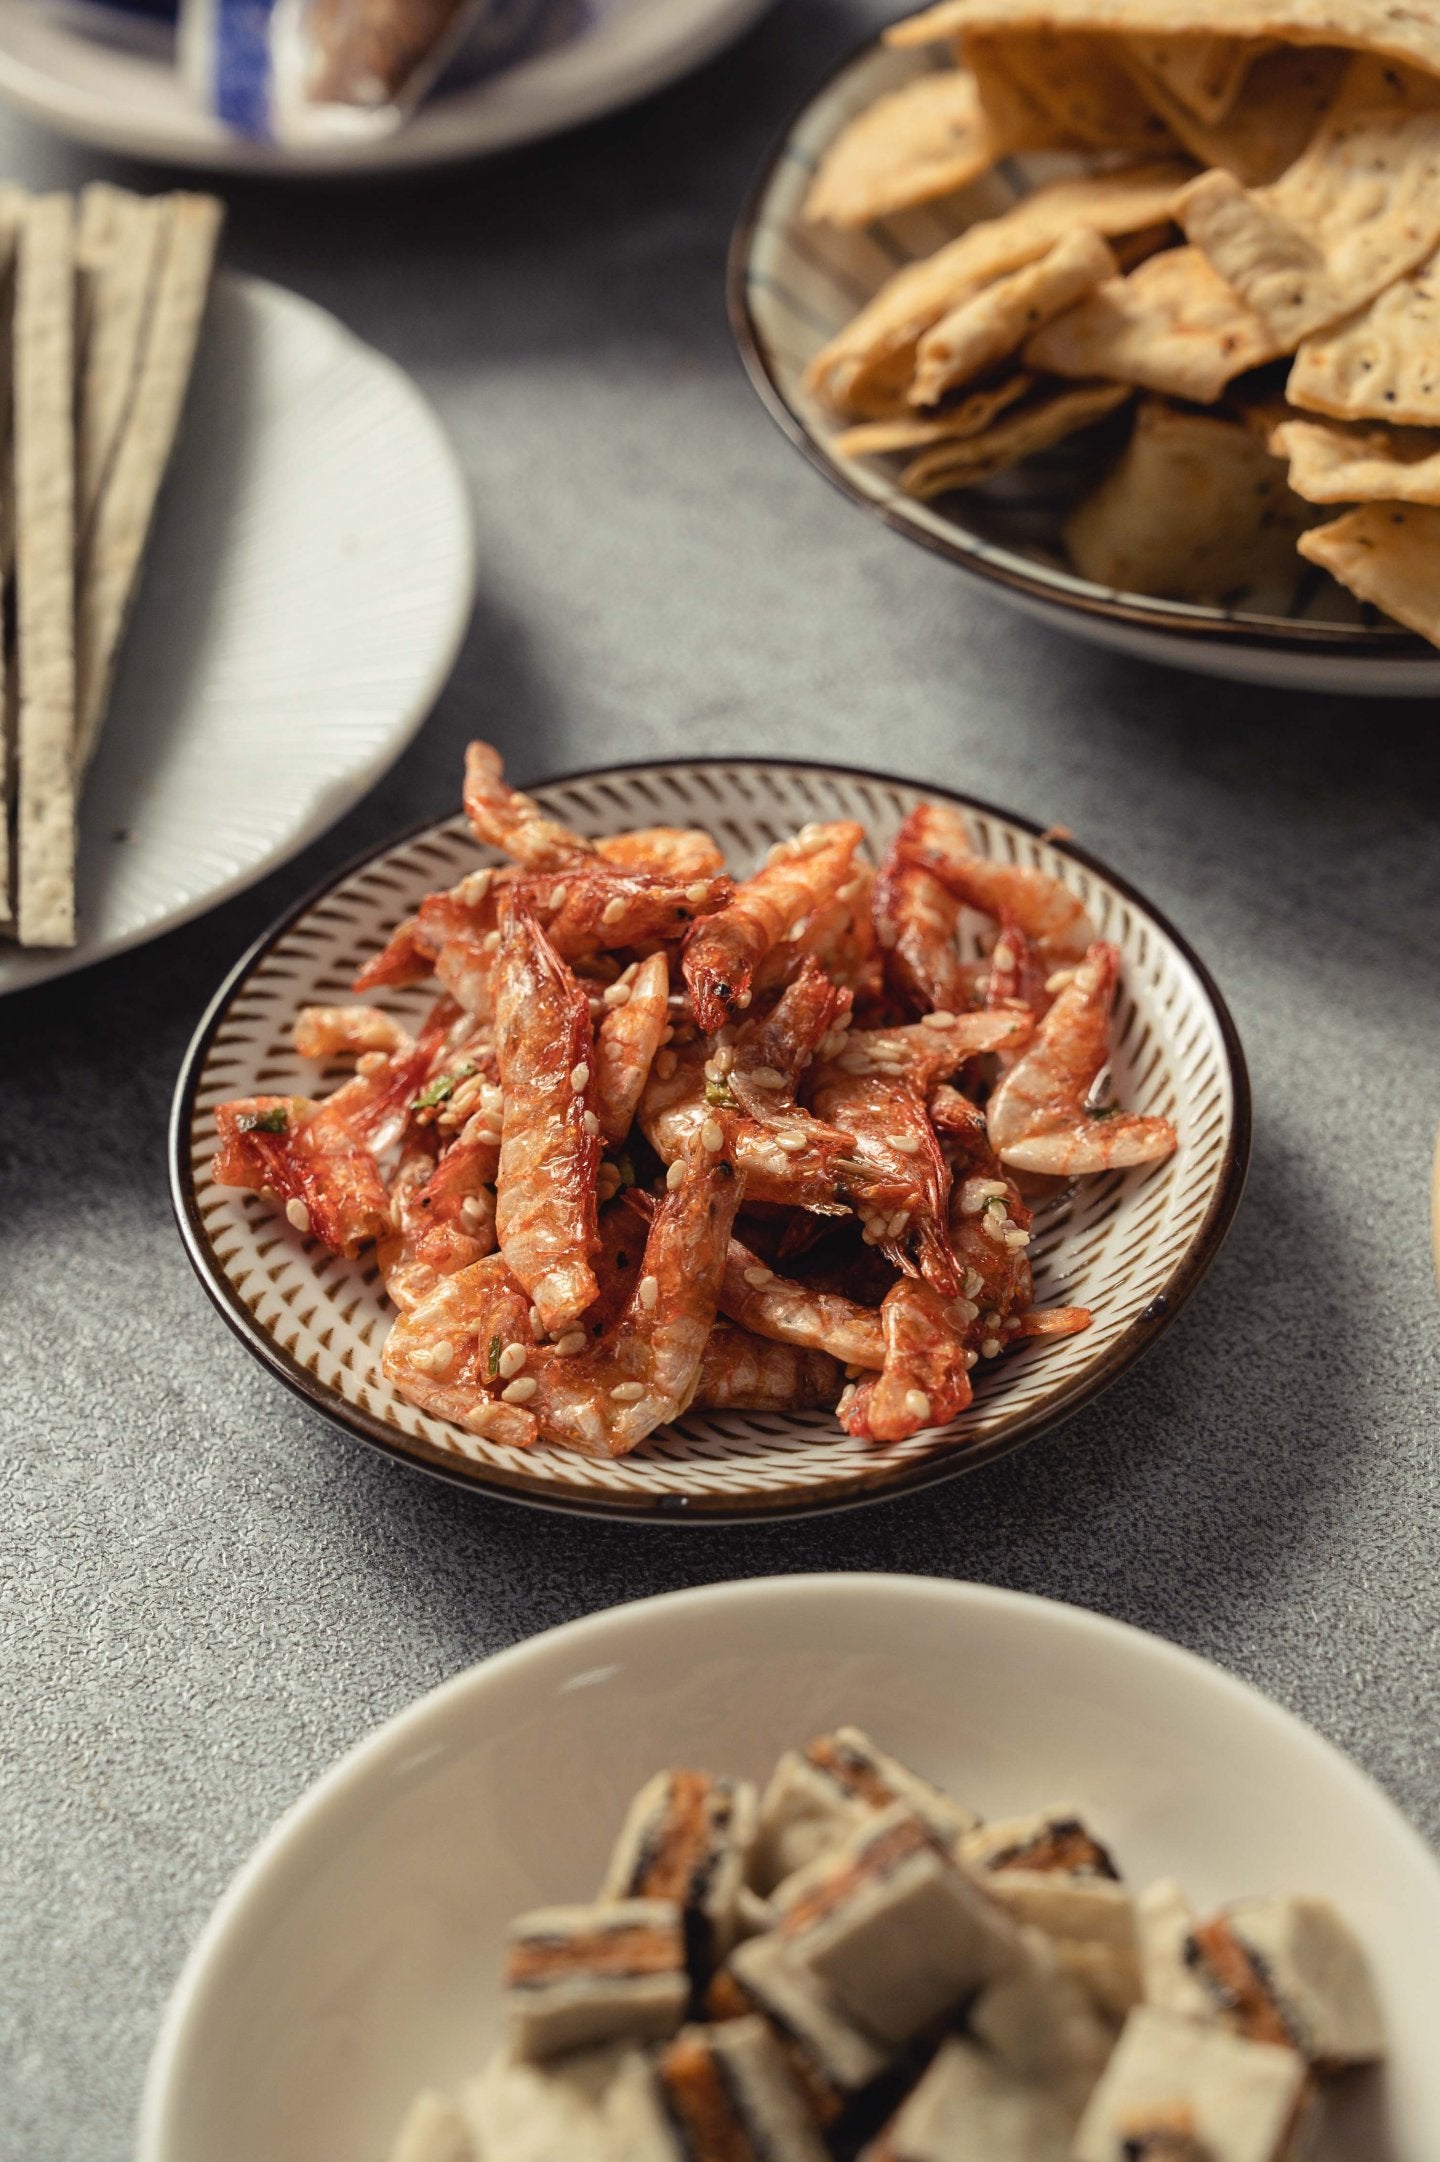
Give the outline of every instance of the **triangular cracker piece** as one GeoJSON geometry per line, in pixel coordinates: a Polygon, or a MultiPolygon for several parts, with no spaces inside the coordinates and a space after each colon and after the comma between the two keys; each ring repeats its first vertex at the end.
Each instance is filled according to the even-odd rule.
{"type": "Polygon", "coordinates": [[[1272,187],[1247,192],[1227,172],[1208,171],[1183,192],[1176,213],[1189,239],[1274,335],[1277,351],[1293,351],[1302,337],[1350,314],[1430,255],[1440,243],[1440,84],[1362,56],[1352,62],[1329,116],[1297,162],[1272,187]]]}
{"type": "Polygon", "coordinates": [[[1245,423],[1177,408],[1160,398],[1142,398],[1130,440],[1116,465],[1071,516],[1065,530],[1066,550],[1080,575],[1109,588],[1190,602],[1235,604],[1281,611],[1288,606],[1299,576],[1294,540],[1307,522],[1306,507],[1290,496],[1282,466],[1245,423]]]}
{"type": "Polygon", "coordinates": [[[1326,504],[1383,501],[1440,505],[1440,430],[1355,427],[1332,421],[1291,418],[1273,430],[1269,439],[1271,452],[1290,461],[1289,486],[1309,502],[1326,504]]]}
{"type": "Polygon", "coordinates": [[[76,271],[72,198],[50,194],[27,203],[19,231],[14,327],[14,395],[18,700],[17,917],[19,939],[26,945],[67,946],[74,943],[75,788],[71,760],[74,731],[74,447],[73,404],[76,271]]]}
{"type": "MultiPolygon", "coordinates": [[[[1347,0],[1343,9],[1309,0],[1205,0],[1205,34],[1304,45],[1334,45],[1374,52],[1440,76],[1440,15],[1429,7],[1396,5],[1394,0],[1347,0]]],[[[900,47],[920,46],[975,32],[1039,26],[1140,36],[1173,33],[1177,28],[1175,0],[941,0],[939,4],[889,27],[885,41],[900,47]]]]}
{"type": "Polygon", "coordinates": [[[965,187],[987,170],[1001,153],[982,110],[974,77],[964,68],[926,73],[863,110],[842,129],[825,151],[804,205],[806,219],[856,229],[884,216],[937,199],[965,187]]]}
{"type": "Polygon", "coordinates": [[[184,404],[209,287],[222,216],[221,205],[211,197],[181,194],[171,198],[168,229],[133,397],[96,506],[84,554],[78,600],[78,723],[74,748],[77,773],[87,765],[99,733],[120,636],[138,578],[143,551],[184,404]]]}
{"type": "Polygon", "coordinates": [[[1058,33],[1048,27],[967,38],[964,49],[975,74],[981,99],[998,140],[1009,150],[1053,144],[1164,155],[1175,147],[1170,130],[1119,63],[1112,43],[1084,35],[1058,33]]]}
{"type": "Polygon", "coordinates": [[[1130,47],[1126,61],[1136,82],[1177,139],[1201,163],[1227,171],[1246,187],[1275,181],[1306,148],[1336,95],[1348,60],[1339,50],[1282,46],[1257,59],[1247,78],[1242,93],[1224,118],[1202,119],[1189,112],[1160,76],[1151,72],[1130,47]]]}
{"type": "Polygon", "coordinates": [[[1097,423],[1125,401],[1130,392],[1123,386],[1106,382],[1045,389],[1026,403],[1011,410],[976,437],[936,444],[910,463],[900,475],[901,486],[907,493],[926,499],[973,486],[1097,423]]]}
{"type": "Polygon", "coordinates": [[[913,406],[933,407],[951,390],[980,376],[1017,351],[1027,336],[1116,272],[1115,258],[1102,236],[1083,226],[1067,235],[1038,260],[991,283],[947,315],[922,338],[917,349],[916,375],[908,395],[913,406]]]}
{"type": "Polygon", "coordinates": [[[1029,340],[1024,350],[1025,365],[1068,377],[1105,376],[1201,404],[1213,403],[1235,376],[1274,357],[1277,349],[1265,326],[1236,297],[1195,248],[1174,248],[1150,257],[1126,278],[1105,282],[1029,340]]]}
{"type": "Polygon", "coordinates": [[[840,456],[877,455],[919,449],[947,440],[960,439],[980,433],[999,413],[1028,394],[1036,384],[1034,376],[1018,373],[999,382],[972,391],[957,403],[931,416],[912,416],[861,423],[832,439],[831,448],[840,456]]]}
{"type": "Polygon", "coordinates": [[[1440,646],[1440,508],[1367,502],[1334,522],[1316,527],[1299,537],[1299,550],[1307,559],[1325,568],[1341,585],[1433,643],[1440,646]]]}
{"type": "Polygon", "coordinates": [[[1119,41],[1144,70],[1149,81],[1160,83],[1175,103],[1196,120],[1213,123],[1223,120],[1235,103],[1249,70],[1265,47],[1250,39],[1200,32],[1169,35],[1150,34],[1125,38],[1119,41]]]}
{"type": "Polygon", "coordinates": [[[83,534],[91,518],[134,391],[152,292],[170,209],[165,198],[142,198],[104,183],[91,183],[81,196],[77,249],[82,265],[88,268],[91,286],[83,346],[84,354],[77,407],[77,521],[83,534]]]}
{"type": "Polygon", "coordinates": [[[1440,253],[1380,294],[1368,308],[1301,342],[1286,384],[1290,404],[1338,418],[1370,418],[1420,426],[1440,425],[1440,253]]]}
{"type": "Polygon", "coordinates": [[[814,356],[806,371],[805,384],[837,411],[858,417],[889,416],[909,385],[918,338],[952,308],[993,279],[1037,259],[1066,234],[1081,225],[1111,237],[1141,231],[1169,218],[1175,199],[1194,169],[1182,162],[1160,162],[1053,182],[1022,198],[1001,215],[978,222],[929,257],[905,267],[881,287],[864,309],[814,356]]]}

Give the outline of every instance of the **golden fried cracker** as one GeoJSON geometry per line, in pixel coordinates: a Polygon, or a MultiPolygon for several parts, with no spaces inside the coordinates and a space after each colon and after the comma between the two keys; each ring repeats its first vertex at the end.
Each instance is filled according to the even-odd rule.
{"type": "Polygon", "coordinates": [[[839,133],[824,154],[804,205],[807,219],[851,229],[961,189],[987,171],[998,153],[969,70],[957,68],[925,73],[860,112],[839,133]]]}
{"type": "Polygon", "coordinates": [[[1310,529],[1297,543],[1302,556],[1326,569],[1347,589],[1435,644],[1440,646],[1440,507],[1367,502],[1336,521],[1310,529]]]}
{"type": "Polygon", "coordinates": [[[1214,403],[1231,379],[1273,357],[1277,349],[1263,323],[1241,303],[1195,248],[1170,249],[1150,257],[1126,278],[1107,281],[1034,335],[1024,347],[1025,365],[1070,378],[1107,377],[1202,404],[1214,403]]]}
{"type": "Polygon", "coordinates": [[[1273,428],[1268,439],[1272,454],[1289,460],[1289,486],[1308,502],[1325,504],[1385,501],[1440,505],[1440,430],[1353,426],[1340,422],[1291,418],[1273,428]]]}
{"type": "Polygon", "coordinates": [[[1378,296],[1366,309],[1301,341],[1285,392],[1291,405],[1340,418],[1370,418],[1420,426],[1440,424],[1440,256],[1439,252],[1378,296]]]}
{"type": "Polygon", "coordinates": [[[1013,409],[981,434],[958,442],[942,442],[923,452],[904,469],[899,479],[905,492],[926,499],[971,487],[1091,426],[1116,409],[1130,394],[1126,387],[1108,382],[1045,388],[1026,403],[1013,409]]]}

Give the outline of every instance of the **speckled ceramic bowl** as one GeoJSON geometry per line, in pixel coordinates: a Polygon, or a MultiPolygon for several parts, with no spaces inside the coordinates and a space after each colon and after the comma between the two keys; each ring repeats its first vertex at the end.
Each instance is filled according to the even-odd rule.
{"type": "Polygon", "coordinates": [[[757,391],[785,433],[850,500],[987,585],[997,599],[1079,636],[1144,658],[1228,677],[1292,688],[1405,697],[1440,696],[1440,657],[1429,645],[1343,594],[1321,571],[1305,568],[1286,616],[1180,603],[1105,588],[1077,577],[1066,565],[1059,535],[1065,516],[1100,471],[1084,437],[998,477],[990,485],[925,503],[900,491],[900,458],[839,456],[831,446],[838,425],[803,385],[807,362],[901,265],[933,251],[980,218],[994,215],[1059,162],[1055,157],[1013,158],[955,197],[850,232],[805,221],[801,209],[818,160],[848,120],[879,97],[941,61],[933,51],[894,51],[873,39],[829,77],[792,122],[761,172],[733,239],[729,267],[729,311],[740,352],[757,391]]]}
{"type": "MultiPolygon", "coordinates": [[[[457,1483],[570,1510],[674,1520],[780,1516],[883,1497],[971,1468],[1052,1427],[1124,1372],[1172,1317],[1217,1251],[1239,1199],[1249,1150],[1249,1090],[1236,1031],[1213,983],[1179,936],[1124,882],[1081,849],[1045,842],[1028,822],[961,797],[976,845],[984,854],[1041,866],[1072,886],[1124,961],[1113,1027],[1115,1080],[1121,1101],[1176,1122],[1181,1146],[1167,1163],[1084,1180],[1074,1198],[1038,1214],[1032,1255],[1039,1303],[1085,1303],[1095,1316],[1089,1331],[1048,1345],[1032,1341],[982,1373],[973,1404],[951,1424],[894,1445],[864,1445],[840,1432],[831,1414],[692,1413],[621,1461],[595,1460],[547,1444],[524,1452],[474,1436],[405,1402],[384,1379],[379,1357],[392,1316],[371,1254],[349,1262],[328,1254],[252,1195],[211,1182],[215,1104],[251,1092],[309,1093],[315,1071],[291,1049],[291,1025],[301,1004],[344,1001],[357,968],[423,896],[488,860],[460,818],[418,831],[346,872],[287,915],[240,963],[215,998],[188,1052],[177,1087],[170,1144],[174,1199],[187,1250],[208,1291],[240,1338],[296,1392],[359,1437],[457,1483]]],[[[811,819],[858,818],[881,850],[911,807],[947,792],[864,772],[793,762],[718,759],[620,767],[561,779],[535,791],[548,812],[588,835],[657,823],[709,827],[742,875],[777,841],[811,819]]],[[[412,1019],[429,1003],[423,986],[381,998],[412,1019]]],[[[964,919],[961,942],[977,953],[980,919],[964,919]]]]}

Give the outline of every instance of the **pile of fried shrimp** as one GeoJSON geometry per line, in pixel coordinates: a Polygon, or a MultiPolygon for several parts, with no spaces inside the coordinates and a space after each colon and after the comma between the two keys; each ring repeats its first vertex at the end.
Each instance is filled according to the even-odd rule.
{"type": "Polygon", "coordinates": [[[951,1420],[972,1400],[972,1369],[1025,1337],[1069,1335],[1090,1323],[1084,1308],[1033,1308],[1030,1204],[1081,1176],[1166,1158],[1177,1144],[1170,1122],[1096,1102],[1120,957],[1094,935],[1079,900],[1050,875],[977,854],[958,808],[926,802],[907,816],[877,868],[854,821],[806,825],[739,881],[708,832],[662,827],[591,841],[555,822],[505,781],[498,753],[478,742],[466,754],[464,805],[476,838],[509,859],[429,896],[355,978],[358,993],[435,980],[440,992],[417,1036],[372,1005],[303,1008],[294,1027],[300,1054],[356,1071],[328,1097],[254,1096],[217,1107],[216,1183],[256,1190],[326,1250],[351,1257],[372,1245],[397,1316],[382,1353],[390,1384],[425,1411],[502,1445],[555,1442],[595,1456],[622,1456],[688,1409],[834,1410],[850,1436],[890,1444],[951,1420]],[[955,937],[962,908],[994,924],[985,958],[962,961],[955,937]]]}

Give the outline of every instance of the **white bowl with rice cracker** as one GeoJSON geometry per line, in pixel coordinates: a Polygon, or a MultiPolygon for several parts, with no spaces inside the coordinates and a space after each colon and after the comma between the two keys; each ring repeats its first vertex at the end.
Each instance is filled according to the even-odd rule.
{"type": "MultiPolygon", "coordinates": [[[[0,936],[0,994],[122,952],[196,916],[276,868],[335,822],[394,761],[425,717],[451,668],[474,595],[473,537],[467,487],[436,419],[408,378],[315,306],[270,284],[225,273],[217,280],[200,336],[195,372],[129,613],[93,764],[67,784],[77,794],[73,944],[19,944],[0,936]]],[[[80,584],[76,609],[80,665],[65,676],[75,630],[43,617],[35,651],[58,647],[67,745],[97,703],[136,566],[135,500],[145,485],[144,437],[166,418],[151,410],[111,464],[131,481],[100,522],[105,580],[80,584]]],[[[25,907],[26,760],[51,723],[40,700],[26,739],[22,690],[18,898],[25,907]]],[[[100,397],[81,405],[80,449],[66,482],[72,517],[85,500],[88,413],[94,433],[111,426],[100,397]]],[[[64,856],[63,836],[52,829],[34,860],[64,856]]],[[[40,930],[63,937],[64,896],[40,930]]],[[[26,494],[20,491],[19,567],[24,583],[26,494]]]]}
{"type": "Polygon", "coordinates": [[[1413,513],[1435,502],[1423,431],[1440,430],[1440,375],[1432,336],[1440,289],[1440,189],[1428,177],[1440,144],[1440,37],[1420,41],[1402,74],[1372,56],[1381,18],[1362,4],[1307,32],[1298,0],[1193,20],[1175,0],[966,0],[962,10],[903,23],[841,65],[794,121],[760,177],[731,244],[730,316],[751,381],[786,434],[843,493],[1028,615],[1137,657],[1272,686],[1411,698],[1440,694],[1440,607],[1416,596],[1440,585],[1440,535],[1431,516],[1390,518],[1385,486],[1413,513]],[[925,40],[963,17],[981,117],[965,104],[953,171],[975,176],[945,194],[941,132],[866,126],[872,111],[904,117],[910,85],[967,73],[952,44],[925,40]],[[1138,123],[1126,82],[1158,118],[1159,138],[1138,123]]]}

